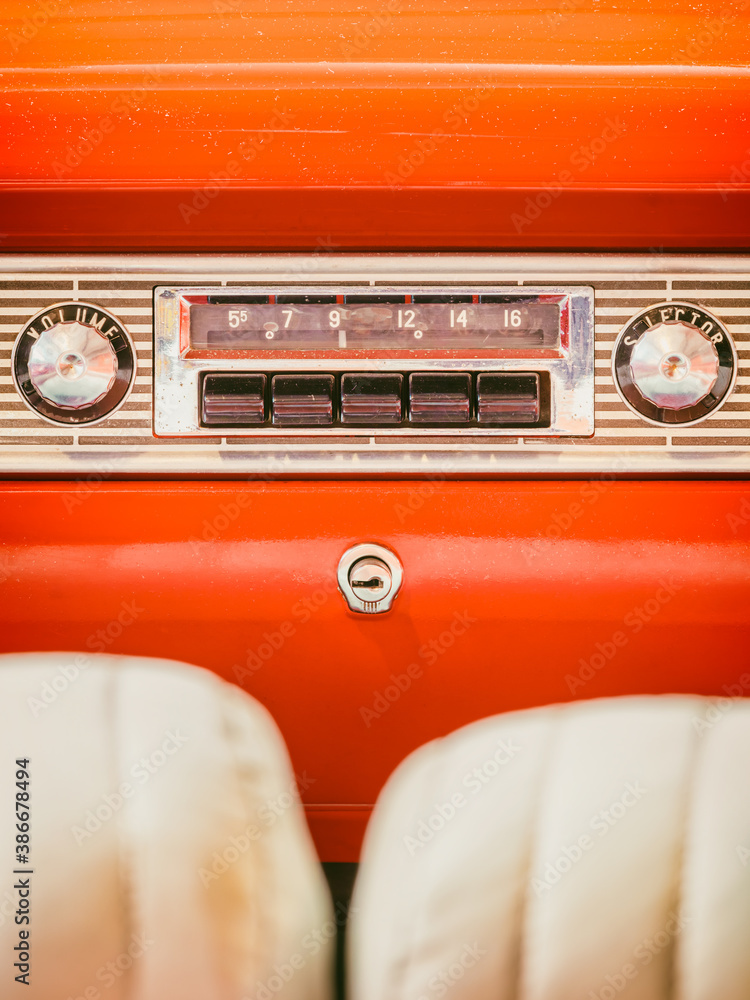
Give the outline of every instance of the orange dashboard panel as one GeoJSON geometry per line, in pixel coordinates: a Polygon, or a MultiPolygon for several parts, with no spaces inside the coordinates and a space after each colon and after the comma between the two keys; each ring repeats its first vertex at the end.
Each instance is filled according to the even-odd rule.
{"type": "Polygon", "coordinates": [[[64,5],[49,0],[32,9],[15,1],[4,4],[0,23],[5,41],[0,79],[5,96],[0,116],[6,146],[0,166],[0,211],[5,249],[42,252],[79,250],[466,249],[738,249],[746,246],[750,211],[749,94],[750,11],[745,4],[602,3],[580,0],[557,5],[431,4],[392,0],[373,10],[340,3],[251,4],[245,0],[192,1],[167,10],[144,2],[64,5]]]}
{"type": "Polygon", "coordinates": [[[308,483],[6,483],[0,490],[2,536],[0,626],[4,651],[75,650],[64,671],[33,693],[27,707],[35,718],[52,710],[96,652],[162,656],[199,664],[240,685],[271,710],[287,741],[320,854],[325,861],[355,861],[369,811],[387,775],[406,754],[424,742],[486,715],[542,704],[633,693],[688,692],[726,698],[750,693],[750,623],[746,609],[750,558],[750,492],[745,483],[623,483],[605,476],[569,483],[324,482],[308,483]],[[336,583],[336,568],[347,547],[362,540],[388,547],[403,565],[403,585],[387,615],[363,615],[350,611],[336,583]]]}

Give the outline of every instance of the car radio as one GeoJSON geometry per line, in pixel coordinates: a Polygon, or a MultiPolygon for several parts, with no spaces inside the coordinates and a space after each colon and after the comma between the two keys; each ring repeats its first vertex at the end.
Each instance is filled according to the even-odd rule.
{"type": "Polygon", "coordinates": [[[97,475],[333,476],[668,475],[746,474],[750,469],[750,263],[744,255],[578,254],[320,254],[49,256],[3,257],[0,269],[0,322],[5,338],[0,355],[0,469],[9,474],[97,475]]]}
{"type": "Polygon", "coordinates": [[[266,434],[346,432],[350,428],[392,435],[464,431],[469,434],[517,435],[520,428],[544,436],[593,434],[594,427],[593,288],[443,287],[363,287],[288,286],[229,288],[156,287],[154,296],[156,357],[154,427],[156,435],[266,434]]]}

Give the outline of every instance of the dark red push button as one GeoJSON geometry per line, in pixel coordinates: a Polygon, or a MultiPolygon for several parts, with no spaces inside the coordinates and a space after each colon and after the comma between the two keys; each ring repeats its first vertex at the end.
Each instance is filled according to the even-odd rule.
{"type": "Polygon", "coordinates": [[[362,374],[343,374],[341,381],[341,421],[345,424],[383,426],[400,424],[402,420],[402,400],[403,378],[401,374],[362,374]]]}
{"type": "Polygon", "coordinates": [[[265,421],[265,396],[266,376],[262,374],[230,373],[204,375],[201,405],[201,421],[204,426],[226,427],[259,425],[265,421]]]}
{"type": "Polygon", "coordinates": [[[471,375],[467,373],[416,373],[409,376],[409,402],[411,422],[419,424],[468,424],[471,419],[471,375]]]}
{"type": "Polygon", "coordinates": [[[529,425],[538,423],[540,416],[540,382],[539,375],[535,373],[487,373],[477,376],[477,402],[478,422],[483,425],[506,426],[529,425]]]}
{"type": "Polygon", "coordinates": [[[283,426],[323,426],[333,424],[333,397],[335,378],[331,375],[275,375],[272,380],[272,417],[274,425],[283,426]]]}

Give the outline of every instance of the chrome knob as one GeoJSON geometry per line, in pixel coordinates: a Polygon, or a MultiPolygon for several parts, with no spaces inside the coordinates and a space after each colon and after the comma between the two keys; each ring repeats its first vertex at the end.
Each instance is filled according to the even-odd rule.
{"type": "Polygon", "coordinates": [[[725,402],[732,390],[736,378],[737,356],[731,335],[719,320],[700,306],[693,303],[674,301],[657,304],[634,316],[620,333],[613,350],[613,372],[617,388],[625,403],[647,422],[658,425],[687,426],[704,420],[725,402]]]}
{"type": "Polygon", "coordinates": [[[106,419],[123,404],[134,383],[136,368],[135,351],[127,330],[118,319],[100,306],[78,300],[59,303],[42,310],[27,322],[14,343],[11,362],[14,383],[22,399],[35,414],[54,424],[84,426],[106,419]]]}
{"type": "Polygon", "coordinates": [[[28,375],[34,387],[41,397],[56,406],[75,409],[92,405],[104,397],[114,384],[118,368],[117,356],[110,340],[93,326],[75,321],[55,324],[42,332],[30,350],[28,360],[28,375]]]}
{"type": "Polygon", "coordinates": [[[631,353],[630,366],[633,380],[643,396],[661,408],[667,407],[677,410],[695,405],[708,396],[716,383],[719,373],[719,356],[711,340],[698,328],[683,322],[667,322],[658,324],[644,333],[631,353]]]}

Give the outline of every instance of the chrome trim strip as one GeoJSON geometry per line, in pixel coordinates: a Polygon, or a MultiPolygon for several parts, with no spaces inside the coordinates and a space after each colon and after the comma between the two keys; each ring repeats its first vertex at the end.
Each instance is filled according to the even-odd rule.
{"type": "Polygon", "coordinates": [[[229,275],[247,276],[251,273],[266,281],[295,280],[310,273],[316,280],[340,280],[343,273],[378,281],[444,280],[458,272],[470,273],[472,281],[483,280],[500,281],[524,271],[524,281],[576,275],[588,281],[617,275],[635,281],[651,276],[679,272],[692,276],[700,275],[717,276],[747,275],[750,270],[750,254],[740,255],[608,254],[390,254],[332,254],[323,243],[320,250],[311,254],[261,254],[125,255],[0,256],[0,271],[22,275],[86,273],[91,274],[123,274],[153,277],[155,286],[164,278],[196,274],[206,281],[222,280],[229,275]]]}

